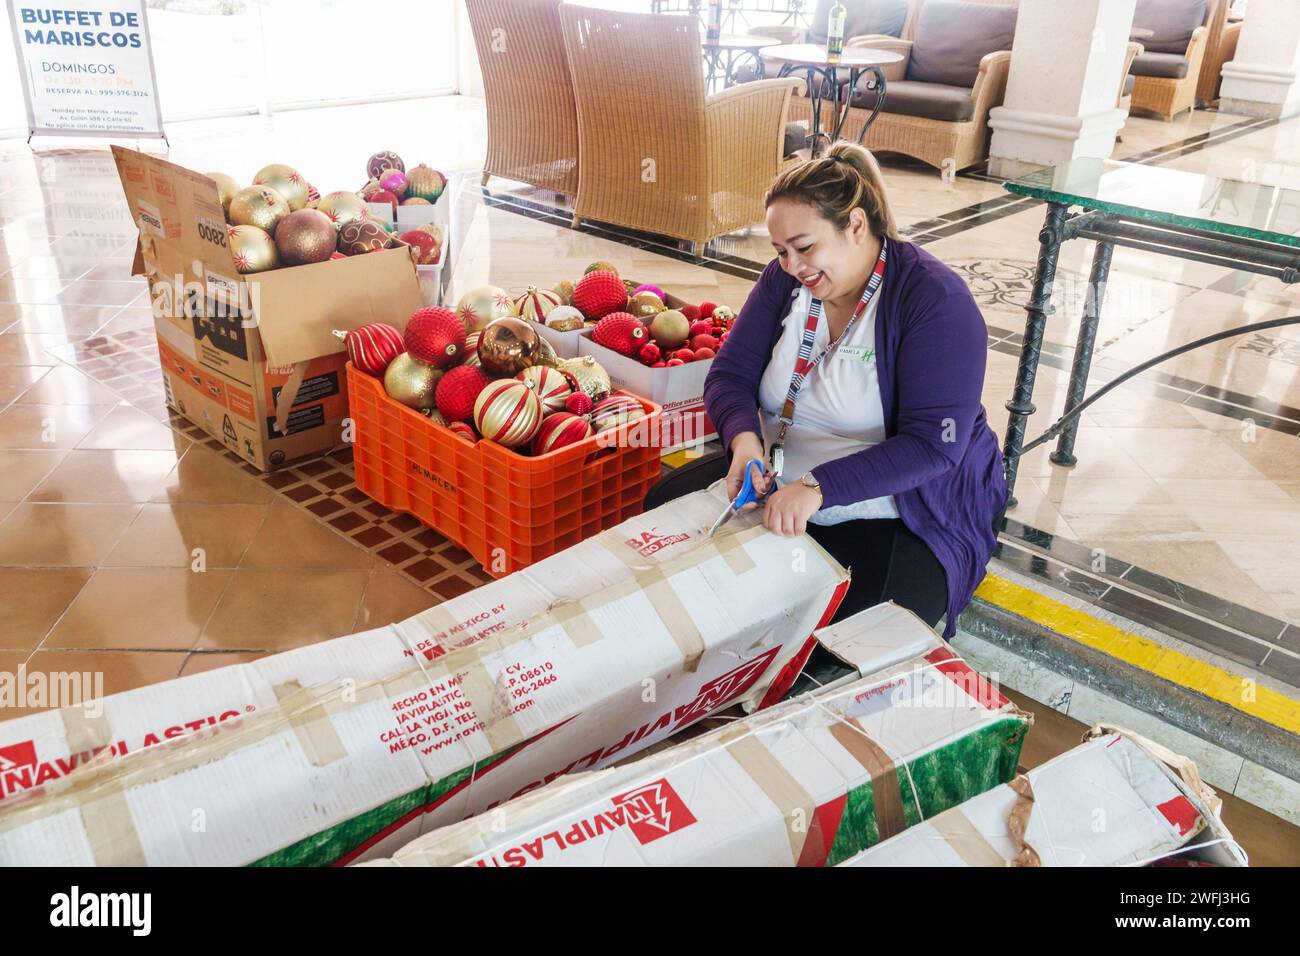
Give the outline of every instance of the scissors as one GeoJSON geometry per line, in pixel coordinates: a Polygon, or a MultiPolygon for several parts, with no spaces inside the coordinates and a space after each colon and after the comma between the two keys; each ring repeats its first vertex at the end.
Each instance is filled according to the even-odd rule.
{"type": "Polygon", "coordinates": [[[757,465],[760,477],[763,473],[763,463],[759,458],[749,460],[746,466],[744,480],[741,490],[735,499],[729,503],[712,526],[709,532],[709,537],[713,537],[726,523],[746,505],[758,501],[759,497],[755,491],[753,479],[753,468],[757,465]]]}

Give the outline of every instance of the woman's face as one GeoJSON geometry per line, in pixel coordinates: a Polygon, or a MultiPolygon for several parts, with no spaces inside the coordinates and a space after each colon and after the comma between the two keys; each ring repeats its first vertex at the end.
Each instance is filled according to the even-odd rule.
{"type": "Polygon", "coordinates": [[[858,294],[865,278],[864,267],[872,240],[865,213],[860,209],[852,210],[849,226],[844,230],[838,230],[811,205],[779,198],[767,208],[766,221],[771,241],[783,269],[811,290],[813,295],[823,300],[858,294]]]}

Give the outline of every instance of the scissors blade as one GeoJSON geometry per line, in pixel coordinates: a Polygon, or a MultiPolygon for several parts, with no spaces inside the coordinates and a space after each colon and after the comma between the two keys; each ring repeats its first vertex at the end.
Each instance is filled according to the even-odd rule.
{"type": "Polygon", "coordinates": [[[713,537],[730,519],[736,512],[734,503],[729,502],[725,509],[714,522],[708,534],[709,537],[713,537]]]}

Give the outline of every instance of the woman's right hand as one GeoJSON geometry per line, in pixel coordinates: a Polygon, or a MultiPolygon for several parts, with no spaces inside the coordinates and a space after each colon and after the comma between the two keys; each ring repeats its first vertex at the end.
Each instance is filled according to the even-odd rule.
{"type": "MultiPolygon", "coordinates": [[[[728,500],[734,500],[740,493],[745,477],[745,468],[751,460],[757,459],[761,462],[765,461],[765,453],[761,439],[754,432],[743,432],[735,437],[731,444],[732,459],[726,479],[728,500]]],[[[756,493],[760,498],[767,493],[770,479],[766,473],[759,475],[758,469],[754,469],[753,484],[756,493]]],[[[748,510],[757,507],[757,503],[750,503],[741,509],[748,510]]]]}

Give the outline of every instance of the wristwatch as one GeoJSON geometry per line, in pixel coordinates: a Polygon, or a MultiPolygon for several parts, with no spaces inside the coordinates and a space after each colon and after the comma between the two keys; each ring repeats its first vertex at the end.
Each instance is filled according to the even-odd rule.
{"type": "Polygon", "coordinates": [[[810,470],[804,474],[800,479],[801,484],[816,491],[823,502],[824,496],[820,484],[810,470]]]}

